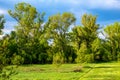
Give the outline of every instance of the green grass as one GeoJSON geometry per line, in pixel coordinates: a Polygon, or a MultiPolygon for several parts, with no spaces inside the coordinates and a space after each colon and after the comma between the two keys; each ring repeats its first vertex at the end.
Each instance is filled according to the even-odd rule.
{"type": "Polygon", "coordinates": [[[18,74],[13,76],[12,79],[15,80],[120,80],[120,63],[116,62],[111,62],[113,63],[108,63],[92,64],[84,64],[81,72],[73,72],[73,70],[79,65],[77,64],[64,64],[62,65],[58,68],[57,68],[54,66],[49,64],[43,65],[27,65],[19,66],[17,70],[18,72],[18,74]]]}

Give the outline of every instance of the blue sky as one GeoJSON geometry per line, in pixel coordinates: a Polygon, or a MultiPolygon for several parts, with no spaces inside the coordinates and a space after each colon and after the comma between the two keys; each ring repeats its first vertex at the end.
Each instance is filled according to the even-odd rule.
{"type": "Polygon", "coordinates": [[[53,15],[57,13],[70,12],[74,14],[77,19],[76,24],[80,24],[81,18],[81,16],[85,13],[96,15],[98,16],[97,21],[97,23],[101,24],[101,26],[103,26],[114,23],[115,22],[119,22],[120,20],[120,0],[0,0],[0,14],[4,14],[6,19],[5,29],[3,30],[5,33],[9,33],[12,29],[13,31],[13,27],[16,23],[16,21],[10,17],[8,13],[7,14],[7,10],[14,10],[14,5],[20,2],[25,2],[30,4],[35,7],[36,7],[38,12],[44,12],[46,13],[45,18],[46,19],[49,17],[47,16],[53,15]]]}

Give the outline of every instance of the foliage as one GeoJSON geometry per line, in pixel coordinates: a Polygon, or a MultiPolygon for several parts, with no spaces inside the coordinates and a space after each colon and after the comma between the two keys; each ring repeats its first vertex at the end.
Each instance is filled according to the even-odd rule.
{"type": "Polygon", "coordinates": [[[119,55],[120,49],[120,43],[119,45],[120,41],[120,23],[115,23],[111,25],[108,25],[104,30],[106,34],[106,38],[107,42],[111,48],[110,49],[111,51],[110,52],[112,56],[112,60],[117,60],[117,56],[119,55]]]}
{"type": "MultiPolygon", "coordinates": [[[[9,47],[8,47],[10,43],[8,42],[9,40],[9,35],[7,35],[3,37],[4,38],[0,40],[0,80],[9,80],[10,79],[12,75],[14,75],[16,71],[13,70],[13,67],[7,68],[5,67],[9,64],[10,58],[12,56],[8,57],[9,53],[9,47]]],[[[0,36],[2,34],[2,30],[1,29],[5,28],[4,27],[5,20],[3,14],[1,17],[0,15],[0,36]]]]}
{"type": "Polygon", "coordinates": [[[84,61],[89,62],[94,62],[94,55],[92,51],[92,44],[93,42],[97,37],[98,32],[97,31],[99,27],[98,23],[97,25],[96,22],[96,16],[95,16],[84,14],[82,17],[81,23],[82,21],[82,26],[78,26],[74,28],[73,27],[74,43],[76,44],[75,47],[77,55],[76,61],[79,62],[86,62],[84,61]]]}
{"type": "Polygon", "coordinates": [[[13,75],[15,76],[17,73],[15,69],[16,68],[18,67],[14,67],[12,66],[10,67],[6,67],[3,69],[1,74],[0,75],[0,79],[3,80],[10,80],[13,75]]]}
{"type": "Polygon", "coordinates": [[[4,27],[5,20],[3,15],[0,15],[0,36],[2,34],[2,30],[4,27]]]}
{"type": "Polygon", "coordinates": [[[44,29],[43,25],[42,27],[44,14],[43,13],[39,14],[36,9],[37,8],[35,8],[29,4],[25,3],[18,3],[15,7],[15,11],[11,11],[11,10],[8,11],[12,18],[13,17],[18,23],[18,25],[16,27],[14,39],[15,39],[15,43],[17,44],[17,51],[15,52],[17,56],[18,55],[21,56],[24,60],[23,64],[24,62],[25,64],[34,63],[42,63],[41,59],[38,59],[38,57],[42,56],[43,52],[46,56],[46,50],[48,46],[47,41],[45,38],[44,33],[43,35],[44,29]]]}
{"type": "Polygon", "coordinates": [[[63,54],[64,58],[65,61],[63,62],[70,62],[68,61],[69,59],[69,58],[72,54],[70,52],[71,48],[69,44],[69,42],[70,42],[68,38],[69,36],[68,32],[69,33],[70,24],[71,25],[75,22],[75,18],[73,14],[65,12],[66,13],[61,14],[63,15],[57,14],[53,16],[49,17],[48,21],[46,25],[48,27],[46,31],[46,33],[51,34],[50,36],[49,34],[50,39],[54,40],[51,42],[53,42],[51,46],[53,51],[53,53],[59,53],[63,54]]]}
{"type": "Polygon", "coordinates": [[[14,54],[12,60],[11,59],[12,64],[17,65],[23,64],[24,60],[20,55],[18,55],[14,54]]]}
{"type": "MultiPolygon", "coordinates": [[[[76,19],[74,15],[74,14],[68,12],[60,13],[51,16],[50,15],[48,19],[44,20],[44,17],[45,13],[39,13],[36,9],[36,8],[31,5],[23,2],[21,3],[16,4],[14,10],[9,10],[8,12],[12,18],[16,20],[17,24],[13,26],[16,29],[13,31],[10,32],[12,33],[6,35],[0,39],[0,70],[2,70],[2,66],[6,65],[7,64],[14,64],[18,65],[23,64],[41,64],[52,63],[60,65],[63,63],[71,63],[98,62],[111,61],[115,61],[119,60],[120,56],[120,23],[116,23],[109,25],[106,26],[103,31],[102,31],[105,38],[106,39],[100,39],[98,36],[100,32],[99,31],[100,25],[96,23],[97,19],[97,17],[93,15],[89,14],[84,14],[81,18],[81,25],[73,25],[76,23],[76,19]]],[[[2,34],[2,30],[4,27],[5,20],[3,15],[1,15],[0,18],[0,35],[2,34]]]]}
{"type": "Polygon", "coordinates": [[[53,66],[54,64],[57,69],[59,66],[61,66],[62,62],[63,64],[64,62],[63,54],[59,53],[56,53],[53,57],[53,66]]]}

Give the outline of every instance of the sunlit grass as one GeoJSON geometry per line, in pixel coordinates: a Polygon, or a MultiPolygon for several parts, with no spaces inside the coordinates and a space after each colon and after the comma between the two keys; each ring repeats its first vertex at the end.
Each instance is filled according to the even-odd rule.
{"type": "Polygon", "coordinates": [[[113,63],[108,63],[92,64],[84,64],[81,72],[73,72],[73,70],[79,65],[77,64],[64,64],[59,67],[60,68],[55,68],[55,66],[51,65],[52,64],[40,65],[27,65],[19,66],[17,70],[18,72],[19,73],[11,78],[14,80],[41,80],[119,80],[120,78],[120,64],[116,62],[111,62],[113,63]]]}

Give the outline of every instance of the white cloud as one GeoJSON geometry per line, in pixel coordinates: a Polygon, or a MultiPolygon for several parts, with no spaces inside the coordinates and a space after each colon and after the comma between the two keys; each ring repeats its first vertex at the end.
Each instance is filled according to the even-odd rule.
{"type": "Polygon", "coordinates": [[[15,28],[13,27],[17,25],[17,22],[15,21],[7,21],[5,24],[5,28],[15,28]]]}
{"type": "Polygon", "coordinates": [[[98,36],[99,38],[104,39],[105,39],[105,34],[99,33],[98,36]]]}
{"type": "MultiPolygon", "coordinates": [[[[109,9],[120,9],[120,1],[118,0],[88,0],[88,6],[91,8],[96,8],[109,9]]],[[[87,6],[87,5],[86,4],[86,6],[87,6]]]]}
{"type": "Polygon", "coordinates": [[[14,21],[8,21],[5,23],[5,27],[2,31],[5,33],[3,34],[8,34],[12,31],[14,31],[14,27],[17,23],[14,21]]]}
{"type": "Polygon", "coordinates": [[[0,35],[0,39],[2,39],[4,35],[0,35]]]}
{"type": "Polygon", "coordinates": [[[14,30],[8,29],[3,29],[2,31],[6,34],[8,34],[12,31],[14,30]]]}
{"type": "Polygon", "coordinates": [[[74,13],[74,15],[78,18],[79,17],[80,18],[83,14],[87,13],[91,13],[87,10],[83,9],[76,10],[73,8],[69,10],[71,11],[70,12],[74,13]]]}
{"type": "Polygon", "coordinates": [[[103,21],[99,21],[98,24],[101,24],[102,27],[107,27],[105,26],[110,25],[114,23],[115,22],[120,22],[120,19],[117,19],[113,20],[109,20],[103,21]]]}
{"type": "MultiPolygon", "coordinates": [[[[64,3],[71,4],[76,5],[82,3],[82,0],[77,1],[79,0],[68,0],[70,1],[66,0],[54,0],[56,3],[64,3]]],[[[53,1],[53,0],[49,0],[52,1],[53,1]]],[[[72,6],[73,5],[71,5],[71,6],[72,6]]]]}
{"type": "Polygon", "coordinates": [[[7,10],[3,9],[0,8],[0,15],[3,14],[7,14],[7,10]]]}
{"type": "Polygon", "coordinates": [[[57,4],[64,4],[72,6],[73,7],[77,7],[75,6],[79,7],[77,6],[90,9],[92,8],[93,9],[97,8],[102,9],[120,9],[120,1],[118,0],[68,0],[70,1],[66,0],[48,0],[54,3],[55,2],[57,4]]]}
{"type": "Polygon", "coordinates": [[[95,8],[110,9],[120,9],[120,1],[118,0],[46,0],[48,1],[44,0],[35,0],[37,1],[33,0],[9,0],[6,2],[12,2],[12,4],[15,4],[20,2],[24,2],[32,4],[36,6],[42,5],[46,6],[47,5],[51,6],[49,5],[63,5],[70,6],[74,8],[75,7],[80,7],[89,8],[87,9],[92,8],[94,9],[95,8]]]}

